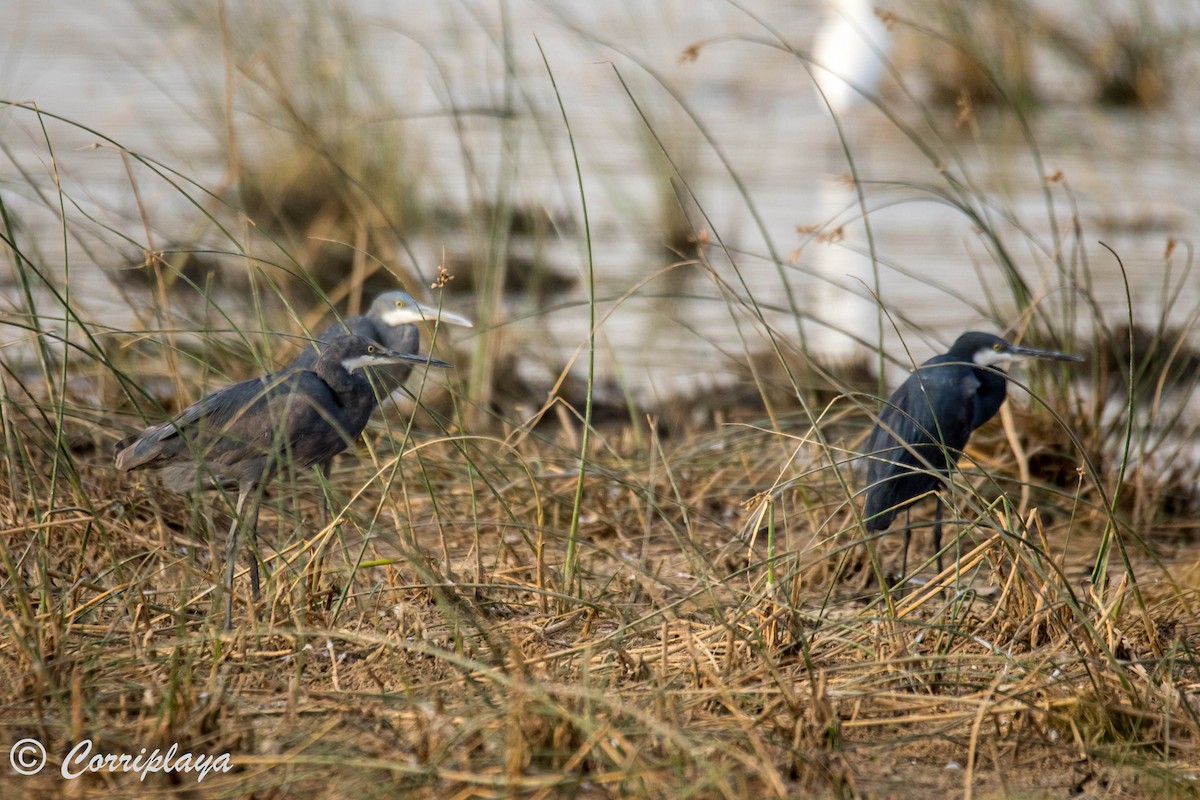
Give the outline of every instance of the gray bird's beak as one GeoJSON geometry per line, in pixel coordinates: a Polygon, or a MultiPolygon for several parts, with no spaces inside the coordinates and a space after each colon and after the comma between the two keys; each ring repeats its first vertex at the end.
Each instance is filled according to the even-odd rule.
{"type": "Polygon", "coordinates": [[[1011,345],[1009,352],[1013,357],[1022,357],[1074,362],[1082,362],[1086,359],[1080,356],[1057,351],[1046,350],[1018,345],[1011,345]]]}
{"type": "Polygon", "coordinates": [[[417,308],[426,322],[431,322],[452,324],[470,328],[473,327],[473,322],[465,316],[446,309],[442,309],[423,303],[417,303],[417,308]]]}

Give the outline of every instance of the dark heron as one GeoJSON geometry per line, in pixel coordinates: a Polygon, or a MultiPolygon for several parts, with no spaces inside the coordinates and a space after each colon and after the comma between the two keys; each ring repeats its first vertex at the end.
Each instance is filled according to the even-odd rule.
{"type": "MultiPolygon", "coordinates": [[[[320,349],[339,336],[349,333],[375,341],[390,350],[405,353],[417,353],[420,345],[420,322],[443,322],[473,328],[472,322],[462,315],[419,302],[406,292],[395,290],[378,295],[371,304],[366,314],[350,317],[330,325],[320,333],[315,342],[304,349],[288,365],[293,368],[310,369],[317,359],[320,349]]],[[[366,374],[382,391],[381,397],[388,396],[406,381],[413,368],[410,362],[387,367],[369,369],[366,374]]],[[[332,454],[318,465],[326,479],[331,475],[332,454]]]]}
{"type": "MultiPolygon", "coordinates": [[[[350,317],[332,324],[320,333],[315,343],[301,351],[289,365],[294,368],[309,369],[317,359],[319,349],[337,337],[348,332],[380,343],[387,349],[403,353],[417,353],[420,343],[420,322],[439,322],[472,327],[472,322],[464,316],[419,302],[403,291],[390,291],[377,296],[365,315],[350,317]]],[[[390,391],[407,379],[413,367],[406,363],[382,369],[371,370],[371,374],[387,376],[388,382],[385,388],[390,391]]]]}
{"type": "MultiPolygon", "coordinates": [[[[342,335],[329,342],[309,368],[290,368],[229,386],[196,402],[171,421],[155,425],[116,443],[115,466],[121,471],[158,467],[166,487],[183,493],[209,487],[238,485],[238,499],[229,534],[225,586],[230,595],[226,602],[225,629],[232,625],[232,583],[236,565],[238,528],[243,526],[254,546],[259,502],[257,495],[245,523],[241,522],[246,501],[258,486],[268,482],[284,467],[299,469],[325,461],[351,444],[362,432],[378,400],[362,369],[414,362],[448,368],[445,361],[391,351],[372,341],[356,335],[342,335]]],[[[252,595],[259,596],[257,556],[251,567],[252,595]]]]}
{"type": "MultiPolygon", "coordinates": [[[[1007,376],[998,366],[1014,359],[1027,357],[1068,361],[1083,361],[1079,356],[1016,345],[989,333],[969,332],[960,336],[947,353],[930,358],[913,372],[883,406],[867,443],[867,489],[864,514],[867,531],[886,531],[898,512],[932,492],[936,493],[961,456],[971,434],[998,412],[1007,395],[1007,376]]],[[[933,534],[938,570],[942,569],[941,540],[942,504],[938,494],[933,534]]],[[[911,531],[907,525],[904,531],[901,579],[906,571],[911,531]]]]}

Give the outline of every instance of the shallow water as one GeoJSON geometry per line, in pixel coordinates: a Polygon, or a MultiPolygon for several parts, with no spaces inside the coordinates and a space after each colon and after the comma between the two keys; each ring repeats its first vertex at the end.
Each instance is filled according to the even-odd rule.
{"type": "MultiPolygon", "coordinates": [[[[358,48],[376,63],[392,105],[410,114],[403,131],[423,153],[422,189],[434,201],[464,208],[503,189],[519,205],[546,209],[556,219],[582,219],[570,148],[537,42],[543,47],[573,129],[588,207],[600,316],[599,367],[649,395],[728,381],[731,360],[768,346],[770,335],[793,341],[803,334],[818,353],[842,354],[847,342],[827,329],[851,329],[904,363],[904,341],[918,362],[966,328],[993,329],[1016,320],[997,262],[966,215],[936,200],[947,182],[891,121],[869,105],[853,108],[842,118],[864,187],[878,271],[863,254],[869,247],[834,126],[798,59],[760,44],[734,40],[708,44],[693,62],[678,59],[689,44],[714,37],[767,39],[773,33],[726,1],[421,4],[348,1],[358,48]],[[706,233],[711,270],[676,268],[661,253],[662,164],[638,108],[679,165],[691,193],[689,216],[706,233]],[[719,147],[737,181],[683,109],[661,89],[649,69],[675,90],[719,147]],[[506,108],[509,96],[518,116],[507,124],[490,115],[451,117],[448,109],[506,108]],[[826,244],[796,230],[844,222],[842,240],[826,244]],[[507,83],[500,8],[505,9],[513,77],[507,83]],[[800,330],[789,308],[788,292],[806,321],[800,330]],[[894,319],[880,319],[868,287],[894,319]]],[[[1200,215],[1195,87],[1182,86],[1173,110],[1142,114],[1063,104],[1047,107],[1033,122],[1044,166],[1039,170],[1016,125],[999,115],[981,115],[973,129],[956,128],[950,111],[936,113],[941,157],[962,159],[953,172],[972,181],[1033,293],[1048,308],[1063,308],[1055,247],[1076,264],[1085,256],[1092,294],[1109,321],[1127,316],[1126,278],[1135,318],[1151,325],[1165,314],[1185,325],[1200,299],[1183,247],[1164,260],[1167,238],[1189,241],[1200,215]],[[1049,184],[1057,214],[1049,220],[1043,176],[1059,171],[1066,180],[1049,184]],[[1076,202],[1083,236],[1072,237],[1072,202],[1076,202]],[[1011,213],[1022,229],[1000,221],[1011,213]]],[[[150,4],[15,0],[8,5],[0,95],[62,115],[168,165],[215,192],[226,189],[229,167],[220,112],[221,58],[198,24],[167,25],[150,4]]],[[[47,143],[32,113],[11,109],[0,112],[0,191],[10,212],[28,228],[40,264],[69,265],[72,300],[85,316],[123,329],[138,325],[129,307],[152,299],[118,294],[103,271],[136,262],[138,246],[195,241],[199,213],[177,190],[76,127],[47,123],[73,234],[64,251],[47,143]]],[[[510,297],[496,325],[530,354],[528,370],[563,363],[587,340],[583,288],[536,305],[510,297]]],[[[823,10],[819,3],[763,2],[747,6],[796,48],[808,47],[823,10]]],[[[559,269],[582,277],[587,265],[578,224],[550,246],[559,269]]],[[[430,279],[448,241],[414,241],[415,271],[430,279]]],[[[920,110],[893,90],[886,101],[904,121],[923,130],[920,110]]],[[[279,13],[280,28],[304,26],[303,14],[279,13]]],[[[251,143],[253,121],[243,114],[237,120],[251,143]]],[[[1085,335],[1091,320],[1082,312],[1072,321],[1085,335]]],[[[0,330],[0,342],[9,345],[21,332],[0,330]]],[[[16,289],[3,289],[8,303],[20,304],[16,289]]],[[[1047,75],[1049,85],[1069,83],[1068,76],[1047,75]]],[[[469,298],[452,301],[476,315],[469,298]]],[[[54,301],[39,300],[52,318],[54,301]]],[[[230,2],[231,17],[246,9],[230,2]]]]}

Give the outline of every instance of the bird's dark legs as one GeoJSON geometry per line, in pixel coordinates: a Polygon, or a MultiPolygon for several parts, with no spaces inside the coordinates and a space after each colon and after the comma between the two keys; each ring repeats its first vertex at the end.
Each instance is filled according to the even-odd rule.
{"type": "Polygon", "coordinates": [[[236,570],[236,565],[238,536],[244,504],[249,494],[254,489],[253,484],[243,482],[239,487],[238,498],[227,540],[226,569],[224,588],[225,592],[225,611],[224,630],[232,630],[233,602],[233,581],[236,570]]]}
{"type": "Polygon", "coordinates": [[[260,575],[259,566],[260,558],[257,543],[257,527],[262,498],[261,489],[255,492],[251,508],[244,528],[247,530],[251,553],[251,560],[250,577],[252,593],[252,600],[257,601],[260,597],[260,575]]]}
{"type": "Polygon", "coordinates": [[[933,544],[936,556],[936,562],[939,575],[943,569],[943,558],[941,546],[943,513],[943,503],[940,493],[936,497],[936,506],[933,530],[933,544]]]}
{"type": "MultiPolygon", "coordinates": [[[[932,535],[938,573],[943,572],[942,535],[942,529],[944,508],[941,494],[935,494],[935,514],[932,535]]],[[[905,526],[903,532],[903,540],[900,582],[903,583],[907,578],[907,565],[908,551],[912,536],[912,531],[909,511],[905,509],[905,526]]]]}
{"type": "Polygon", "coordinates": [[[251,552],[251,563],[250,576],[253,601],[260,598],[260,588],[259,559],[257,545],[257,525],[261,500],[261,489],[253,483],[241,483],[239,487],[239,493],[227,541],[226,570],[224,587],[226,596],[224,628],[230,631],[232,627],[233,605],[233,582],[236,571],[238,548],[238,534],[240,530],[246,530],[251,552]],[[251,506],[245,518],[243,518],[246,502],[253,491],[254,496],[251,506]]]}
{"type": "Polygon", "coordinates": [[[323,500],[320,510],[320,524],[322,529],[328,527],[334,516],[332,508],[330,506],[332,498],[330,490],[331,488],[332,458],[318,464],[318,468],[320,472],[322,480],[323,500]]]}
{"type": "MultiPolygon", "coordinates": [[[[324,493],[320,511],[321,517],[321,528],[326,530],[338,515],[332,504],[334,500],[333,489],[330,479],[332,471],[332,458],[317,465],[321,475],[324,493]]],[[[324,548],[318,548],[316,556],[310,560],[306,570],[305,590],[308,598],[315,597],[319,586],[324,552],[324,548]]],[[[314,602],[310,599],[305,602],[314,602]]]]}

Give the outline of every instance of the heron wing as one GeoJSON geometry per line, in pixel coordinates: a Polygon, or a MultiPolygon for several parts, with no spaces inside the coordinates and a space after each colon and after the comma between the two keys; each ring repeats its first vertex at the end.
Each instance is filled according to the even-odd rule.
{"type": "Polygon", "coordinates": [[[305,371],[296,373],[288,390],[274,392],[268,401],[272,430],[278,432],[272,444],[272,453],[278,461],[291,463],[297,468],[328,460],[347,447],[362,431],[374,406],[369,387],[351,397],[349,404],[315,373],[305,371]]]}
{"type": "Polygon", "coordinates": [[[867,470],[868,486],[865,513],[873,530],[887,528],[896,511],[941,485],[940,473],[948,473],[968,440],[974,415],[974,398],[980,384],[972,368],[961,364],[941,363],[932,358],[911,375],[884,404],[867,443],[868,466],[867,470]]]}
{"type": "Polygon", "coordinates": [[[324,385],[314,374],[295,370],[285,370],[229,386],[205,397],[188,407],[174,419],[148,428],[138,435],[123,440],[116,445],[116,466],[123,471],[177,460],[201,460],[213,463],[225,463],[232,452],[261,451],[268,447],[275,435],[271,411],[272,397],[293,392],[303,374],[324,385]]]}

